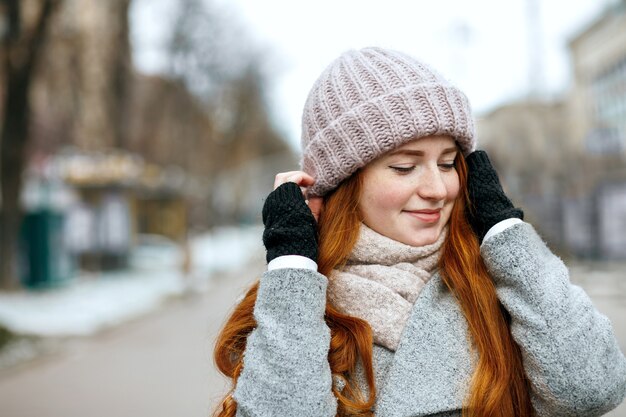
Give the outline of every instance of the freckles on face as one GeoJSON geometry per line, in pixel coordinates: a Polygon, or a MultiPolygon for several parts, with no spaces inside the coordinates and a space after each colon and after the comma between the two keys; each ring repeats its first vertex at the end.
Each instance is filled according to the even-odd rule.
{"type": "Polygon", "coordinates": [[[364,173],[364,185],[361,200],[361,205],[366,213],[371,217],[382,217],[390,215],[396,212],[399,214],[406,198],[406,192],[403,192],[403,185],[390,176],[378,170],[366,170],[364,173]]]}

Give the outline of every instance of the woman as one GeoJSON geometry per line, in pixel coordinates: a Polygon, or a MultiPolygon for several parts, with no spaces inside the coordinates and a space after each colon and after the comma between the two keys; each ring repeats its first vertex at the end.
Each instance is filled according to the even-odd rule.
{"type": "Polygon", "coordinates": [[[621,403],[626,389],[626,361],[617,344],[608,319],[597,312],[583,290],[569,283],[567,270],[507,198],[485,152],[475,150],[474,126],[465,95],[427,66],[401,53],[375,48],[344,53],[323,72],[308,97],[303,114],[303,170],[279,174],[263,209],[268,270],[238,305],[218,338],[214,355],[219,369],[233,380],[233,388],[216,411],[218,416],[331,416],[340,415],[413,416],[599,416],[621,403]]]}

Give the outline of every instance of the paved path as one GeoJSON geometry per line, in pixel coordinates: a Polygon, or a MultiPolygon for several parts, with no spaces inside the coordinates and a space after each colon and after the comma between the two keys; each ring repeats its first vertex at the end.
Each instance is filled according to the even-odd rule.
{"type": "MultiPolygon", "coordinates": [[[[0,417],[170,417],[174,416],[205,417],[225,390],[225,382],[214,369],[211,357],[214,339],[233,303],[261,267],[255,267],[244,273],[219,278],[212,289],[203,295],[180,302],[172,302],[166,308],[145,318],[91,338],[68,341],[61,352],[40,359],[27,365],[0,375],[0,417]]],[[[622,349],[626,352],[626,276],[619,272],[592,275],[584,268],[575,268],[572,272],[572,279],[587,288],[598,308],[612,319],[622,349]]],[[[626,404],[622,404],[618,409],[609,415],[613,417],[626,417],[626,404]]]]}
{"type": "Polygon", "coordinates": [[[212,360],[213,342],[235,300],[244,290],[247,283],[255,278],[253,267],[250,272],[217,278],[213,287],[204,295],[178,302],[170,302],[167,307],[149,316],[91,338],[68,341],[62,352],[42,358],[21,368],[0,375],[0,416],[5,417],[186,417],[206,417],[225,387],[225,382],[214,368],[212,360]]]}

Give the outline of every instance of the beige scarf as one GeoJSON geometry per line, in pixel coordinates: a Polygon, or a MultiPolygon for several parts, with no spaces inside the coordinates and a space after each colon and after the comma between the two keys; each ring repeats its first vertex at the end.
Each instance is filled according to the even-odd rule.
{"type": "Polygon", "coordinates": [[[345,266],[340,270],[333,270],[330,276],[328,287],[328,299],[340,312],[366,320],[372,328],[374,342],[395,351],[398,346],[402,332],[409,317],[413,305],[425,284],[429,280],[437,266],[442,246],[447,234],[447,227],[443,229],[441,235],[435,243],[420,247],[409,246],[386,237],[361,224],[359,238],[345,266]]]}

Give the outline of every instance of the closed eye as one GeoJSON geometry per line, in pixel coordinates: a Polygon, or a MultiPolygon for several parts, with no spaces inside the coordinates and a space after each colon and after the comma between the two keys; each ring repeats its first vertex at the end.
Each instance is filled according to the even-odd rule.
{"type": "Polygon", "coordinates": [[[408,167],[404,167],[390,166],[389,168],[393,169],[394,170],[399,173],[408,173],[414,170],[415,168],[415,166],[408,167]]]}
{"type": "Polygon", "coordinates": [[[455,168],[455,163],[451,163],[447,164],[438,164],[440,165],[438,166],[444,170],[450,170],[455,168]]]}

